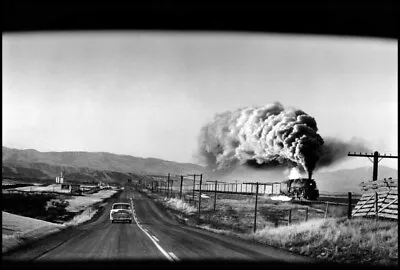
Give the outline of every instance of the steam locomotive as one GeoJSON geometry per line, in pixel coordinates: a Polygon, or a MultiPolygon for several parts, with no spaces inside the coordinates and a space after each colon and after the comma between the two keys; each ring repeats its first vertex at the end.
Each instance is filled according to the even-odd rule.
{"type": "Polygon", "coordinates": [[[310,178],[299,178],[297,179],[291,179],[284,181],[280,183],[280,193],[289,197],[300,199],[301,198],[309,200],[316,200],[319,196],[319,191],[317,188],[315,180],[310,178]]]}

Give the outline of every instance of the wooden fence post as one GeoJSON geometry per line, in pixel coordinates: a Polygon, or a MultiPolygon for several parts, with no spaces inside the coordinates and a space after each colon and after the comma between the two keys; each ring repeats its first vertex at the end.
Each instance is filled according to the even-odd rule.
{"type": "Polygon", "coordinates": [[[196,174],[194,174],[193,177],[194,177],[193,182],[193,194],[192,195],[193,203],[195,206],[195,188],[196,174]]]}
{"type": "Polygon", "coordinates": [[[217,192],[217,181],[215,181],[214,196],[214,212],[216,210],[216,206],[217,192]]]}
{"type": "Polygon", "coordinates": [[[180,199],[182,199],[182,190],[183,180],[183,176],[181,175],[180,191],[180,199]]]}
{"type": "Polygon", "coordinates": [[[257,181],[256,186],[256,191],[255,206],[254,224],[254,232],[256,232],[257,226],[257,222],[256,224],[257,218],[257,208],[258,194],[258,190],[259,184],[257,181]]]}
{"type": "Polygon", "coordinates": [[[287,210],[289,211],[288,222],[288,227],[291,223],[291,209],[287,210]]]}
{"type": "Polygon", "coordinates": [[[350,192],[348,192],[348,219],[351,219],[351,216],[352,212],[351,214],[352,208],[352,193],[350,192]]]}
{"type": "Polygon", "coordinates": [[[170,177],[170,173],[168,173],[167,186],[167,197],[169,197],[169,189],[170,177]]]}
{"type": "Polygon", "coordinates": [[[326,202],[326,207],[324,219],[328,218],[327,217],[328,212],[329,202],[326,202]]]}
{"type": "Polygon", "coordinates": [[[202,174],[200,174],[200,178],[199,191],[199,199],[198,214],[198,224],[200,224],[201,212],[201,192],[202,178],[202,174]]]}
{"type": "Polygon", "coordinates": [[[309,209],[307,206],[306,210],[305,221],[308,221],[308,215],[309,209]]]}

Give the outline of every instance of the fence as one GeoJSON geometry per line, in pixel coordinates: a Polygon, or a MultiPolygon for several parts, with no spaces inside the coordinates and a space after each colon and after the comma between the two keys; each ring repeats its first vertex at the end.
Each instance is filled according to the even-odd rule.
{"type": "Polygon", "coordinates": [[[362,184],[362,188],[365,192],[353,210],[352,215],[356,217],[374,217],[377,219],[381,218],[394,219],[398,220],[398,184],[397,180],[385,180],[374,181],[370,181],[362,184]]]}
{"type": "Polygon", "coordinates": [[[2,193],[5,194],[24,194],[26,195],[31,194],[48,195],[52,195],[56,192],[48,191],[28,191],[12,189],[5,189],[7,190],[2,190],[2,193]]]}
{"type": "Polygon", "coordinates": [[[162,177],[158,176],[157,179],[142,182],[140,186],[154,193],[162,194],[162,196],[179,198],[198,209],[192,216],[196,218],[198,223],[207,223],[212,224],[220,228],[229,227],[233,229],[242,231],[255,230],[268,224],[272,226],[287,225],[307,220],[313,218],[324,218],[342,216],[351,218],[351,211],[355,204],[355,200],[351,193],[346,194],[345,198],[342,194],[335,194],[334,201],[326,201],[328,195],[325,195],[325,201],[293,201],[290,203],[281,203],[271,200],[269,195],[280,193],[280,183],[267,184],[261,183],[221,183],[218,181],[207,181],[201,184],[193,179],[188,179],[183,176],[179,177],[166,176],[162,177]],[[188,184],[188,180],[192,182],[188,184]]]}
{"type": "Polygon", "coordinates": [[[42,188],[44,187],[29,186],[24,189],[25,190],[13,188],[7,189],[2,189],[2,193],[5,194],[29,194],[27,193],[34,194],[63,194],[78,195],[82,195],[82,193],[87,194],[92,194],[97,192],[101,190],[101,188],[97,186],[90,187],[86,186],[87,187],[81,187],[77,186],[73,188],[63,189],[54,187],[49,187],[45,189],[42,188]]]}

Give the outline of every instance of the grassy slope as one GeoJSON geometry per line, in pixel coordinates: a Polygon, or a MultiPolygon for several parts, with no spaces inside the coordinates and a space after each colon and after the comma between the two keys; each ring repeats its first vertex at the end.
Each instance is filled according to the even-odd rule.
{"type": "Polygon", "coordinates": [[[65,226],[40,220],[22,216],[11,214],[6,212],[2,212],[2,251],[3,253],[25,242],[43,237],[48,234],[56,232],[60,230],[65,226]]]}

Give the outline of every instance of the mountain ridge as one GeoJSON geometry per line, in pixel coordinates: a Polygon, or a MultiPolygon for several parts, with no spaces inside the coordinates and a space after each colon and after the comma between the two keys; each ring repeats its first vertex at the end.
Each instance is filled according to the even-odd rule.
{"type": "Polygon", "coordinates": [[[154,158],[144,158],[127,155],[120,155],[107,152],[91,152],[77,151],[55,152],[42,152],[32,149],[22,150],[3,146],[2,151],[2,160],[3,164],[20,164],[41,163],[56,166],[67,166],[83,168],[89,168],[97,170],[102,170],[123,172],[150,173],[189,173],[201,173],[206,171],[206,168],[196,164],[188,163],[182,163],[154,158]]]}
{"type": "MultiPolygon", "coordinates": [[[[249,168],[235,168],[234,173],[225,175],[218,172],[212,172],[205,167],[190,163],[181,163],[154,158],[143,158],[126,155],[120,155],[107,152],[87,152],[81,151],[51,152],[41,152],[34,149],[21,150],[2,146],[2,174],[3,178],[54,179],[63,169],[65,178],[74,181],[93,181],[116,182],[141,175],[157,174],[165,175],[169,173],[172,175],[203,174],[203,180],[217,180],[235,183],[236,179],[240,182],[279,182],[288,179],[281,171],[272,171],[253,170],[249,168]]],[[[313,177],[316,181],[321,192],[360,192],[360,182],[372,180],[372,166],[349,169],[342,169],[323,172],[315,171],[313,177]]],[[[398,171],[392,168],[380,165],[378,169],[378,179],[390,177],[398,179],[398,171]]]]}

